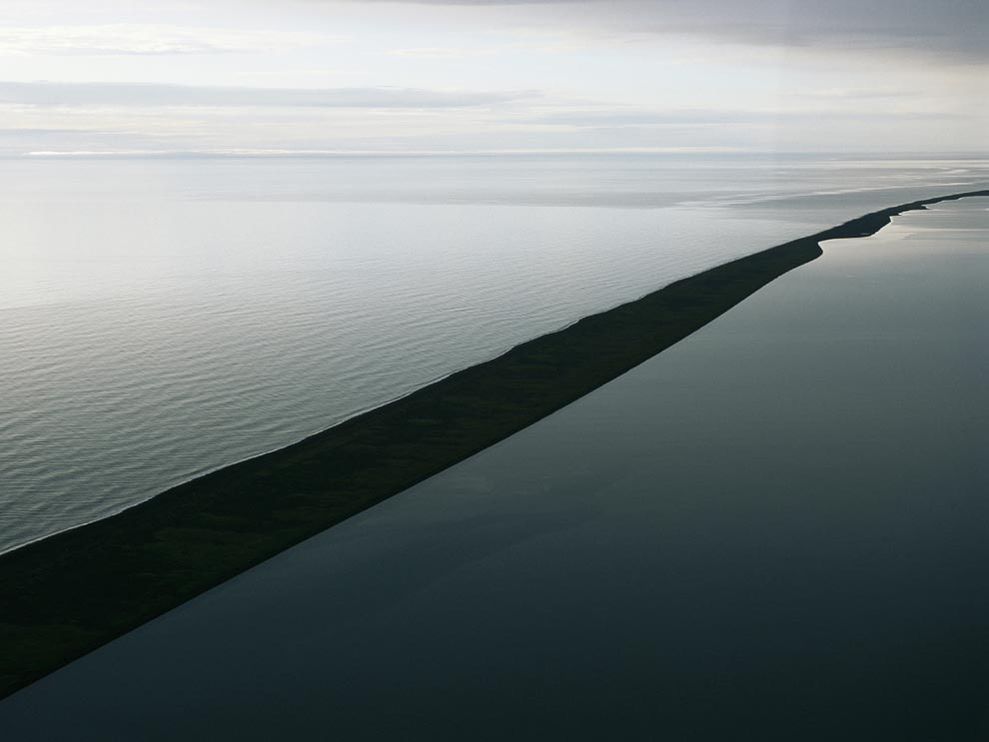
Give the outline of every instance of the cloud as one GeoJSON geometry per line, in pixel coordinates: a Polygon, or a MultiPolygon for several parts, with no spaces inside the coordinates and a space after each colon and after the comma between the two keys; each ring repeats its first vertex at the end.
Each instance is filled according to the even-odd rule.
{"type": "Polygon", "coordinates": [[[203,54],[268,51],[307,46],[328,40],[328,38],[304,32],[241,30],[236,29],[155,24],[106,24],[27,27],[0,27],[0,54],[85,55],[136,55],[203,54]]]}
{"type": "Polygon", "coordinates": [[[475,8],[490,14],[502,9],[501,20],[518,25],[530,24],[562,30],[577,30],[596,35],[622,34],[634,36],[686,34],[748,44],[793,47],[826,47],[846,50],[905,51],[956,59],[988,59],[989,53],[986,30],[989,23],[989,3],[979,0],[709,0],[359,0],[363,3],[383,2],[467,8],[475,8]]]}
{"type": "Polygon", "coordinates": [[[29,136],[34,137],[50,136],[53,137],[60,137],[64,135],[73,135],[79,133],[80,129],[64,128],[53,128],[47,127],[43,128],[25,127],[0,127],[0,137],[5,137],[9,138],[29,136]]]}
{"type": "Polygon", "coordinates": [[[945,112],[912,112],[870,111],[866,114],[857,111],[835,110],[744,111],[699,109],[663,111],[628,109],[611,110],[581,110],[563,111],[512,118],[512,123],[521,123],[579,128],[683,127],[789,124],[807,124],[867,119],[871,121],[882,120],[936,120],[957,118],[956,114],[945,112]]]}
{"type": "Polygon", "coordinates": [[[508,92],[442,91],[406,88],[326,88],[318,89],[296,88],[215,87],[165,84],[109,83],[0,82],[0,104],[13,104],[33,106],[126,106],[258,107],[414,109],[438,109],[492,106],[539,96],[531,91],[508,92]]]}
{"type": "Polygon", "coordinates": [[[801,90],[794,94],[798,97],[822,101],[869,101],[908,98],[915,94],[904,90],[869,88],[856,88],[834,87],[815,90],[801,90]]]}
{"type": "Polygon", "coordinates": [[[454,59],[483,56],[496,54],[497,50],[480,48],[450,47],[412,47],[392,50],[390,54],[394,56],[430,59],[454,59]]]}

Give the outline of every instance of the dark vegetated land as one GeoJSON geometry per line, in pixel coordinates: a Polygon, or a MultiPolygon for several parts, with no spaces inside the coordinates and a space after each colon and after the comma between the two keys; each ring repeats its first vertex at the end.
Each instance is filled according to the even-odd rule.
{"type": "Polygon", "coordinates": [[[47,538],[0,557],[0,696],[6,695],[135,627],[293,545],[503,439],[613,379],[694,332],[781,275],[822,255],[819,241],[871,235],[890,222],[891,216],[938,202],[972,196],[989,196],[987,190],[915,202],[879,211],[818,234],[786,243],[676,282],[645,297],[582,320],[562,330],[519,345],[496,359],[468,368],[398,400],[280,450],[217,471],[167,491],[113,517],[47,538]]]}

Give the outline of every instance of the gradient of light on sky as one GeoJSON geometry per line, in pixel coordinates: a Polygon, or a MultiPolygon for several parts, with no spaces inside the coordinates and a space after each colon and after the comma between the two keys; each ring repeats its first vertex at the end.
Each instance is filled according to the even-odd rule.
{"type": "Polygon", "coordinates": [[[0,6],[0,155],[48,152],[429,152],[618,150],[880,152],[937,154],[985,151],[989,138],[989,4],[979,0],[854,0],[477,0],[388,1],[270,0],[91,0],[5,0],[0,6]]]}

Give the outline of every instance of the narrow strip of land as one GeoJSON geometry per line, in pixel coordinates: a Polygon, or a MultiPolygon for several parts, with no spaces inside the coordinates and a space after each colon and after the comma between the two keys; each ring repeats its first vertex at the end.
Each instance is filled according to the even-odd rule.
{"type": "Polygon", "coordinates": [[[519,345],[496,359],[468,368],[405,397],[280,450],[220,470],[177,487],[113,517],[23,547],[0,558],[0,696],[4,696],[240,572],[520,430],[636,366],[705,325],[777,277],[820,256],[822,240],[869,236],[890,222],[892,216],[943,201],[989,195],[989,191],[974,191],[918,201],[874,212],[831,229],[736,260],[675,283],[635,301],[586,318],[562,330],[519,345]]]}

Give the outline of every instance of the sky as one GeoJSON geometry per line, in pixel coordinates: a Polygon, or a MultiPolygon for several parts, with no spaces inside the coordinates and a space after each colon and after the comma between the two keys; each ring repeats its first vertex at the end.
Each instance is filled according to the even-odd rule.
{"type": "Polygon", "coordinates": [[[53,153],[216,154],[543,152],[593,151],[907,153],[922,154],[985,153],[989,139],[989,4],[983,0],[422,0],[86,0],[4,0],[0,5],[0,156],[49,156],[53,153]]]}

